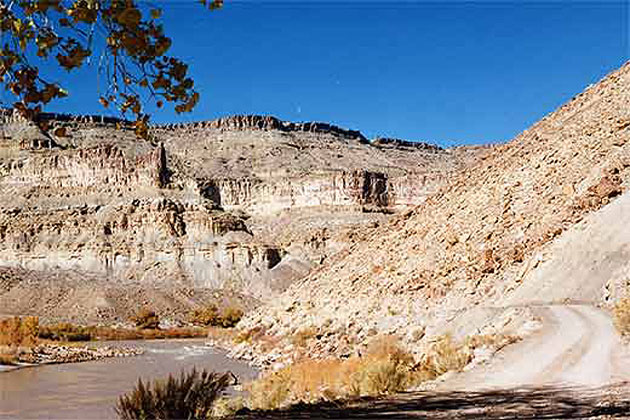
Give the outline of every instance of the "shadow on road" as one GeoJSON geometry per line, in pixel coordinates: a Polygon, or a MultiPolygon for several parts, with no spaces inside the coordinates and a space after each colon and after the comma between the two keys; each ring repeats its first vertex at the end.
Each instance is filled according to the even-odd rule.
{"type": "Polygon", "coordinates": [[[492,419],[511,419],[518,418],[541,419],[569,419],[598,417],[609,418],[630,418],[630,400],[627,391],[630,384],[625,384],[623,395],[609,389],[580,389],[555,387],[478,392],[420,392],[406,393],[382,399],[370,398],[361,398],[341,403],[327,402],[310,405],[300,404],[287,409],[275,411],[240,411],[236,418],[247,418],[336,419],[354,418],[375,419],[440,418],[475,419],[481,418],[492,419]]]}

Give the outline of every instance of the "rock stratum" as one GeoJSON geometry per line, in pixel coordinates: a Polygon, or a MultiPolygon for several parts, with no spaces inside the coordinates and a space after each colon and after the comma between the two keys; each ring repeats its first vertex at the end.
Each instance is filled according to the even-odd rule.
{"type": "Polygon", "coordinates": [[[630,64],[626,64],[552,113],[508,143],[491,148],[478,160],[466,166],[417,206],[380,225],[355,232],[357,239],[304,278],[292,284],[280,297],[249,314],[239,328],[265,332],[270,338],[264,346],[237,349],[238,355],[259,354],[265,362],[282,363],[292,360],[292,337],[306,330],[316,339],[306,341],[304,352],[314,357],[347,356],[360,349],[376,334],[396,334],[414,350],[437,333],[478,334],[517,329],[520,308],[577,301],[591,305],[605,305],[628,292],[630,237],[626,214],[630,214],[627,196],[630,173],[630,64]]]}
{"type": "Polygon", "coordinates": [[[385,139],[370,142],[359,132],[320,123],[288,123],[269,116],[235,116],[207,122],[152,127],[152,142],[137,140],[128,122],[111,118],[44,114],[39,119],[49,128],[45,131],[5,110],[0,117],[0,265],[5,275],[0,294],[0,313],[34,313],[55,318],[108,321],[122,319],[140,305],[155,305],[173,315],[207,300],[208,290],[226,291],[221,296],[242,295],[241,303],[269,299],[356,240],[356,227],[381,225],[395,213],[421,203],[447,182],[452,173],[480,158],[487,150],[483,148],[444,149],[428,144],[385,139]]]}

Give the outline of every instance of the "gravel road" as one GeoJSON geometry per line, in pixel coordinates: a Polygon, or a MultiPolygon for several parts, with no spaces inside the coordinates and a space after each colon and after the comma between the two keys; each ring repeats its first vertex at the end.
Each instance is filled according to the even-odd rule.
{"type": "Polygon", "coordinates": [[[455,375],[441,383],[437,388],[443,390],[473,390],[504,389],[520,387],[560,386],[583,387],[599,387],[630,379],[630,365],[619,336],[608,313],[594,306],[584,305],[545,305],[532,308],[533,313],[542,319],[542,328],[521,342],[505,348],[488,362],[463,373],[455,375]]]}

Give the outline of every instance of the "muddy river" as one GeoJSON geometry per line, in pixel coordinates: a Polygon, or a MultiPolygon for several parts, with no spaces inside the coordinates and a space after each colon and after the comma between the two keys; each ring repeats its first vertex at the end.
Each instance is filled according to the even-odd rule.
{"type": "Polygon", "coordinates": [[[194,367],[218,371],[231,371],[243,382],[256,376],[255,370],[246,364],[226,357],[225,352],[205,345],[204,340],[169,340],[167,341],[142,341],[105,343],[109,345],[124,345],[142,347],[145,351],[144,355],[133,357],[105,359],[97,361],[71,364],[50,365],[21,369],[8,372],[0,372],[0,419],[115,419],[114,406],[119,395],[132,389],[139,377],[146,379],[162,378],[170,374],[194,367]]]}

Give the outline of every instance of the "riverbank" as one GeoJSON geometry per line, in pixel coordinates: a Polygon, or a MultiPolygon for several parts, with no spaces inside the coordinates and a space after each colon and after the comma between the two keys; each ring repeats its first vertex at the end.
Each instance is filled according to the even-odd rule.
{"type": "Polygon", "coordinates": [[[15,355],[15,361],[10,364],[0,364],[0,373],[27,367],[34,367],[51,364],[78,363],[83,362],[100,360],[106,358],[130,357],[140,355],[144,353],[143,349],[135,347],[128,347],[106,346],[100,347],[48,344],[41,344],[32,348],[22,350],[19,354],[15,355]]]}

